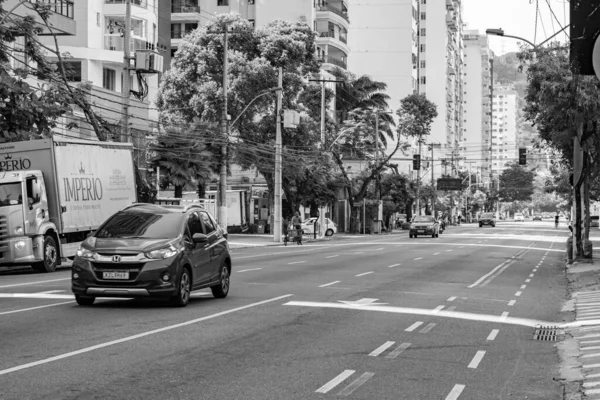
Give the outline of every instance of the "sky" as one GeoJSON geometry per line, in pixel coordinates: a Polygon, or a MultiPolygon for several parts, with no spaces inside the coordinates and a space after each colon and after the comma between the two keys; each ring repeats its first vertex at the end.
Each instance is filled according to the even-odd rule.
{"type": "MultiPolygon", "coordinates": [[[[537,45],[569,23],[569,0],[462,0],[463,6],[463,21],[466,25],[464,29],[476,29],[483,33],[489,28],[502,28],[507,35],[518,36],[533,42],[537,45]],[[537,35],[536,32],[536,13],[537,17],[537,35]],[[550,10],[554,10],[555,18],[550,10]]],[[[488,35],[490,46],[496,55],[502,55],[506,53],[518,51],[519,40],[488,35]]],[[[567,40],[567,36],[562,33],[555,38],[563,43],[567,40]]],[[[567,35],[570,29],[566,28],[567,35]]]]}

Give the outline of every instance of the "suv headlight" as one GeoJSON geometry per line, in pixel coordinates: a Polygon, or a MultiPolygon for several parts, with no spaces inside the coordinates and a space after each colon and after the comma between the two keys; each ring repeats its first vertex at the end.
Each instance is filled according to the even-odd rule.
{"type": "Polygon", "coordinates": [[[93,260],[96,255],[96,253],[88,249],[81,247],[77,250],[77,251],[76,255],[81,258],[89,260],[93,260]]]}
{"type": "Polygon", "coordinates": [[[144,254],[146,258],[151,259],[164,259],[172,257],[176,255],[181,251],[177,248],[173,246],[169,246],[169,247],[159,249],[148,252],[144,254]]]}

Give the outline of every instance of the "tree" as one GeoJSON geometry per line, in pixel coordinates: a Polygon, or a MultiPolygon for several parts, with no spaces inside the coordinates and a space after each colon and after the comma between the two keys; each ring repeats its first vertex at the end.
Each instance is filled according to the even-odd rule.
{"type": "Polygon", "coordinates": [[[506,202],[523,201],[527,201],[531,200],[534,190],[534,180],[535,174],[524,167],[515,162],[502,172],[500,176],[500,186],[499,195],[501,200],[506,202]]]}
{"type": "Polygon", "coordinates": [[[393,174],[387,173],[382,175],[381,184],[381,190],[382,194],[384,219],[388,220],[391,215],[396,212],[405,213],[408,204],[412,204],[412,198],[409,192],[409,180],[407,176],[403,174],[393,174]]]}
{"type": "Polygon", "coordinates": [[[402,133],[407,136],[421,139],[422,137],[430,134],[431,130],[431,125],[434,119],[438,116],[437,107],[434,103],[428,100],[424,94],[413,94],[406,97],[400,101],[400,107],[396,112],[401,121],[402,133]]]}

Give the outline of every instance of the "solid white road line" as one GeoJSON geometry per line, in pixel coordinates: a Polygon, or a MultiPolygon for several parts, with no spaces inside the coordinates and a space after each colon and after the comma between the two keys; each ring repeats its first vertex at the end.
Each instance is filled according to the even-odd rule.
{"type": "Polygon", "coordinates": [[[330,391],[330,390],[334,388],[350,376],[356,372],[355,370],[345,370],[340,374],[336,377],[324,385],[320,388],[315,391],[318,393],[326,393],[330,391]]]}
{"type": "Polygon", "coordinates": [[[8,369],[0,370],[0,376],[41,365],[82,354],[107,347],[131,341],[164,332],[176,329],[208,320],[261,305],[266,304],[287,298],[293,296],[292,294],[285,295],[238,307],[213,314],[195,319],[153,330],[111,341],[102,343],[92,346],[40,360],[16,366],[8,369]]]}
{"type": "Polygon", "coordinates": [[[521,296],[522,292],[521,291],[517,291],[515,294],[516,297],[521,296]]]}
{"type": "Polygon", "coordinates": [[[370,372],[366,372],[361,375],[361,376],[351,383],[345,388],[338,393],[336,394],[339,396],[348,396],[370,379],[375,374],[370,372]]]}
{"type": "Polygon", "coordinates": [[[495,340],[496,336],[498,335],[499,331],[498,329],[493,329],[489,335],[486,340],[488,341],[492,341],[495,340]]]}
{"type": "Polygon", "coordinates": [[[70,301],[57,303],[46,305],[33,307],[22,309],[15,310],[3,312],[0,312],[0,315],[4,315],[22,312],[33,310],[50,307],[62,305],[67,304],[74,303],[74,299],[73,301],[70,301]]]}
{"type": "Polygon", "coordinates": [[[445,306],[441,305],[439,306],[438,306],[432,311],[435,313],[436,313],[442,310],[445,306]]]}
{"type": "Polygon", "coordinates": [[[393,359],[395,358],[403,352],[409,347],[411,346],[411,343],[402,343],[395,349],[386,356],[386,359],[393,359]]]}
{"type": "Polygon", "coordinates": [[[326,259],[338,257],[340,255],[332,255],[330,256],[325,257],[328,258],[326,259]]]}
{"type": "Polygon", "coordinates": [[[382,353],[390,347],[394,345],[396,343],[393,341],[388,341],[370,353],[369,356],[376,357],[382,353]]]}
{"type": "Polygon", "coordinates": [[[320,287],[326,287],[342,282],[340,281],[335,281],[322,285],[318,286],[320,287]]]}
{"type": "Polygon", "coordinates": [[[509,300],[508,306],[514,306],[514,305],[516,302],[516,300],[511,300],[510,302],[509,300]]]}
{"type": "Polygon", "coordinates": [[[299,264],[306,263],[306,261],[305,261],[297,261],[295,262],[291,262],[287,264],[289,265],[299,264]]]}
{"type": "Polygon", "coordinates": [[[52,294],[66,292],[66,290],[50,290],[48,291],[38,292],[34,294],[52,294]]]}
{"type": "Polygon", "coordinates": [[[419,257],[414,259],[415,261],[423,259],[421,258],[423,257],[419,257]]]}
{"type": "Polygon", "coordinates": [[[23,286],[40,284],[45,283],[55,282],[67,280],[71,280],[71,276],[67,278],[63,278],[50,280],[41,281],[37,281],[25,283],[13,284],[0,286],[0,289],[5,288],[16,287],[23,286]]]}
{"type": "Polygon", "coordinates": [[[355,275],[357,277],[365,276],[366,275],[374,273],[372,272],[374,271],[370,271],[368,272],[367,272],[355,275]]]}
{"type": "Polygon", "coordinates": [[[477,351],[476,355],[474,357],[468,366],[468,368],[475,369],[476,369],[486,353],[486,351],[477,351]]]}
{"type": "Polygon", "coordinates": [[[429,323],[429,324],[418,332],[423,333],[428,333],[432,328],[436,326],[436,323],[429,323]]]}
{"type": "Polygon", "coordinates": [[[456,300],[457,297],[455,296],[453,296],[447,299],[448,302],[452,302],[452,301],[456,300]]]}
{"type": "Polygon", "coordinates": [[[73,294],[55,294],[33,293],[0,293],[0,298],[17,298],[40,299],[67,299],[71,300],[75,298],[73,294]]]}
{"type": "Polygon", "coordinates": [[[394,264],[389,266],[387,267],[389,268],[391,268],[402,265],[400,264],[394,264]]]}
{"type": "Polygon", "coordinates": [[[416,322],[406,329],[405,331],[410,332],[414,331],[416,329],[424,323],[420,321],[419,321],[417,322],[416,322]]]}
{"type": "Polygon", "coordinates": [[[507,316],[508,318],[509,312],[503,312],[500,318],[501,322],[502,320],[506,320],[507,316]]]}
{"type": "Polygon", "coordinates": [[[247,272],[251,271],[262,270],[262,268],[253,268],[251,269],[246,269],[238,271],[236,272],[238,273],[247,272]]]}
{"type": "Polygon", "coordinates": [[[456,384],[448,395],[445,400],[457,400],[465,388],[465,385],[456,384]]]}

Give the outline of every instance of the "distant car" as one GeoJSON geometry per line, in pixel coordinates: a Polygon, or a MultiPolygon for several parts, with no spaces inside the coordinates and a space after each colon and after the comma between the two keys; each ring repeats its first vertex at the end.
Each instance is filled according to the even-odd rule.
{"type": "Polygon", "coordinates": [[[490,225],[491,227],[495,227],[496,221],[494,213],[482,213],[478,221],[480,229],[483,225],[490,225]]]}
{"type": "Polygon", "coordinates": [[[600,217],[596,215],[595,216],[591,216],[590,221],[590,227],[600,227],[600,217]]]}
{"type": "Polygon", "coordinates": [[[524,215],[521,213],[516,213],[515,212],[514,217],[515,222],[524,222],[524,215]]]}
{"type": "Polygon", "coordinates": [[[93,235],[83,241],[73,262],[71,273],[72,289],[77,303],[82,306],[91,306],[97,297],[114,297],[137,298],[160,297],[168,299],[176,306],[187,306],[192,291],[210,287],[215,298],[225,298],[229,292],[231,268],[231,261],[226,233],[219,227],[212,216],[198,205],[184,206],[171,206],[139,203],[127,207],[108,218],[93,235]]]}
{"type": "Polygon", "coordinates": [[[419,235],[431,235],[432,238],[439,237],[439,233],[440,227],[439,223],[433,216],[427,215],[425,216],[417,216],[413,217],[410,228],[409,233],[410,238],[415,238],[419,235]]]}
{"type": "MultiPolygon", "coordinates": [[[[314,227],[315,221],[319,219],[316,217],[311,217],[301,223],[301,227],[303,234],[314,234],[314,227]]],[[[324,227],[326,236],[331,236],[337,232],[337,225],[332,221],[328,218],[324,218],[325,223],[324,227]]]]}
{"type": "Polygon", "coordinates": [[[533,221],[542,221],[542,215],[538,214],[537,214],[533,216],[533,221]]]}

